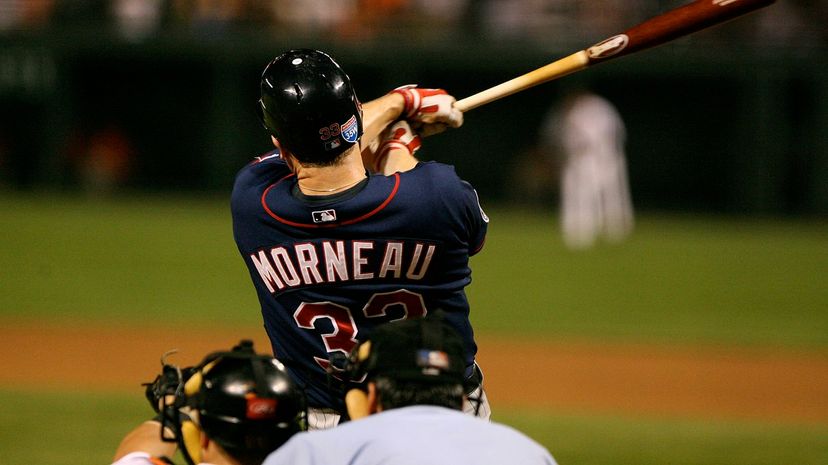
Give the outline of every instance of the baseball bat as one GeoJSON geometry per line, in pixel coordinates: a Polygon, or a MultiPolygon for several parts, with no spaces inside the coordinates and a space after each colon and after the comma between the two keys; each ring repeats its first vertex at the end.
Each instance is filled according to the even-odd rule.
{"type": "Polygon", "coordinates": [[[696,0],[696,1],[663,13],[629,29],[623,33],[609,37],[591,46],[525,74],[465,98],[457,101],[455,106],[464,112],[515,93],[584,69],[592,65],[630,54],[648,48],[663,44],[672,40],[727,21],[774,3],[776,0],[696,0]]]}

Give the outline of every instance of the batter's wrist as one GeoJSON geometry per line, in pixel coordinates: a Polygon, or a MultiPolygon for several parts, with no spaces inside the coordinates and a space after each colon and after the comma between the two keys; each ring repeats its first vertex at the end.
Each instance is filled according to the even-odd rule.
{"type": "Polygon", "coordinates": [[[400,93],[391,91],[393,92],[387,94],[386,99],[388,99],[388,107],[391,112],[395,115],[391,120],[393,121],[404,117],[403,113],[406,107],[406,101],[404,96],[400,93]]]}

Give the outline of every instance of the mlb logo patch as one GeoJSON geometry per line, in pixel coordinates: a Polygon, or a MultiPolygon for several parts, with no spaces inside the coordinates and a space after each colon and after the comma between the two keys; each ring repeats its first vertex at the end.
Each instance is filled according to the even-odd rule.
{"type": "Polygon", "coordinates": [[[312,218],[314,223],[327,223],[336,221],[336,211],[333,209],[328,209],[330,210],[314,211],[312,213],[312,218]]]}
{"type": "Polygon", "coordinates": [[[353,144],[357,142],[358,138],[358,127],[357,120],[353,114],[348,121],[341,125],[341,134],[344,139],[348,142],[353,144]]]}
{"type": "Polygon", "coordinates": [[[449,367],[449,359],[447,354],[442,351],[421,349],[417,354],[417,365],[425,369],[429,368],[432,369],[447,370],[449,367]]]}

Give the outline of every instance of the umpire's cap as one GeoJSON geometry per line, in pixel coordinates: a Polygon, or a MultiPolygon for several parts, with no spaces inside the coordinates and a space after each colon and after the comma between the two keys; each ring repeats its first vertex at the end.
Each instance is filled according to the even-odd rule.
{"type": "Polygon", "coordinates": [[[441,310],[424,318],[392,322],[375,328],[366,341],[359,345],[351,355],[349,370],[351,379],[358,379],[363,377],[367,380],[383,377],[397,380],[441,384],[463,384],[465,369],[464,344],[459,334],[444,320],[441,310]],[[364,345],[369,347],[367,355],[364,350],[360,350],[364,345]]]}
{"type": "Polygon", "coordinates": [[[322,51],[307,49],[288,50],[267,65],[261,77],[261,96],[258,107],[258,114],[265,128],[278,139],[279,143],[301,162],[324,166],[333,163],[340,154],[359,142],[363,129],[361,105],[354,91],[349,77],[332,57],[322,51]]]}

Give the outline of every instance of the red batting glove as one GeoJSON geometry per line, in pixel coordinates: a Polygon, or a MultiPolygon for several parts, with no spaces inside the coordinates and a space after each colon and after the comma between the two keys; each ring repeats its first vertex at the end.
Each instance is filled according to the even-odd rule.
{"type": "Polygon", "coordinates": [[[406,119],[425,124],[440,124],[455,128],[460,127],[463,123],[463,113],[454,107],[455,98],[442,89],[434,89],[418,88],[414,85],[408,85],[394,89],[393,92],[402,95],[405,101],[405,106],[402,114],[406,119]]]}
{"type": "Polygon", "coordinates": [[[374,167],[376,171],[380,171],[382,162],[392,150],[401,149],[407,150],[412,156],[419,150],[422,144],[420,136],[412,130],[408,122],[402,119],[388,127],[383,133],[383,137],[375,156],[374,167]]]}

